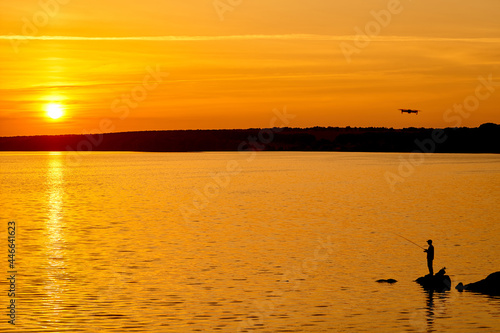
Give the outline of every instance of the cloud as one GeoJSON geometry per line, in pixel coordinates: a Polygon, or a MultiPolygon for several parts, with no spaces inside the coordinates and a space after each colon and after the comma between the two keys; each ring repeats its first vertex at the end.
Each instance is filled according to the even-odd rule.
{"type": "MultiPolygon", "coordinates": [[[[355,41],[358,36],[350,35],[325,35],[303,34],[287,34],[283,35],[239,35],[217,36],[125,36],[119,37],[93,36],[35,36],[13,35],[4,35],[0,36],[0,40],[26,40],[69,41],[220,41],[243,40],[294,40],[317,41],[355,41]]],[[[372,36],[371,40],[382,42],[459,42],[482,43],[500,43],[500,38],[465,38],[443,37],[400,36],[372,36]]]]}

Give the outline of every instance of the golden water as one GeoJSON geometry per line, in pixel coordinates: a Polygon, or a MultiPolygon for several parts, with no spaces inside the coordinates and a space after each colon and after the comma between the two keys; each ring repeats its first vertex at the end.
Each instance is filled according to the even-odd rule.
{"type": "MultiPolygon", "coordinates": [[[[475,282],[500,269],[500,229],[498,225],[500,189],[500,157],[496,155],[430,155],[392,191],[384,176],[386,172],[397,173],[402,154],[285,152],[239,153],[89,153],[77,159],[65,153],[0,153],[0,219],[3,225],[0,236],[3,251],[2,276],[7,277],[7,222],[14,220],[17,225],[16,327],[10,326],[5,309],[0,319],[0,332],[348,332],[500,332],[500,298],[455,291],[429,294],[412,281],[426,272],[425,252],[394,234],[399,234],[423,246],[432,237],[436,249],[435,270],[445,266],[453,284],[475,282]],[[393,285],[375,283],[380,277],[399,280],[393,285]]],[[[2,278],[1,306],[4,310],[8,304],[6,278],[2,278]]]]}

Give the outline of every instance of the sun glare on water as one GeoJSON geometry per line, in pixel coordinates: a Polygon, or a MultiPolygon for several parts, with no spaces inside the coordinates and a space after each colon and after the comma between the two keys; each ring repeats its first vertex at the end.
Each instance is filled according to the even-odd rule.
{"type": "Polygon", "coordinates": [[[47,111],[47,116],[53,119],[57,119],[63,116],[64,112],[62,105],[58,103],[50,103],[45,106],[46,113],[47,111]]]}

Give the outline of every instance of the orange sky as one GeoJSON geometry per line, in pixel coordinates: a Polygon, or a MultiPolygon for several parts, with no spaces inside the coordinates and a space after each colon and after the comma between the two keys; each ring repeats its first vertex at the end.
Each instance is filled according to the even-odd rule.
{"type": "Polygon", "coordinates": [[[244,0],[237,6],[238,1],[218,0],[198,0],[175,1],[163,0],[122,1],[108,0],[3,0],[0,4],[0,136],[77,133],[106,131],[100,124],[104,118],[114,131],[266,127],[273,116],[272,109],[286,107],[295,117],[289,126],[352,126],[421,127],[476,126],[486,122],[500,123],[500,85],[480,85],[479,76],[500,83],[500,0],[443,0],[438,2],[427,0],[356,0],[346,1],[324,0],[295,1],[289,0],[244,0]],[[54,120],[46,116],[46,106],[53,102],[64,108],[64,117],[54,120]],[[399,114],[398,108],[415,108],[423,110],[418,116],[399,114]],[[369,43],[356,37],[359,31],[365,32],[369,28],[369,43]],[[161,72],[155,81],[150,72],[156,70],[161,72]],[[462,106],[467,110],[457,111],[462,106]]]}

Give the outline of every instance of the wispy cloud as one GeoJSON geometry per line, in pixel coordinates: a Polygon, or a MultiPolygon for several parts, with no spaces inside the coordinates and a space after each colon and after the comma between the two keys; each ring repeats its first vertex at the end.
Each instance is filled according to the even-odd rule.
{"type": "MultiPolygon", "coordinates": [[[[1,35],[0,40],[36,40],[59,41],[215,41],[238,40],[300,40],[323,41],[352,41],[356,40],[357,36],[351,35],[325,35],[303,34],[288,34],[284,35],[239,35],[217,36],[124,36],[120,37],[98,36],[35,36],[13,35],[1,35]]],[[[465,38],[443,37],[400,36],[374,36],[371,40],[382,42],[459,42],[482,43],[500,43],[500,38],[465,38]]]]}

